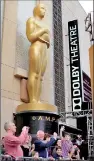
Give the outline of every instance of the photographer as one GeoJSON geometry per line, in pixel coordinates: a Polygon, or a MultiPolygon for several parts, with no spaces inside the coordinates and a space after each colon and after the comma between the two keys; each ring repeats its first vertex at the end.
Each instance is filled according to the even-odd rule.
{"type": "Polygon", "coordinates": [[[4,138],[4,144],[5,152],[8,156],[9,155],[14,158],[19,157],[23,157],[23,152],[21,148],[21,145],[25,143],[26,139],[27,139],[28,133],[29,128],[28,127],[24,127],[23,126],[22,131],[19,137],[17,137],[15,136],[16,128],[15,124],[11,122],[6,122],[4,126],[4,130],[5,129],[7,133],[5,137],[4,138]]]}

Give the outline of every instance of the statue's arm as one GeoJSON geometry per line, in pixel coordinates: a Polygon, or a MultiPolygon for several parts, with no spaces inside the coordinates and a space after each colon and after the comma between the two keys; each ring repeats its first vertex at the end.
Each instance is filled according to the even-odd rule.
{"type": "Polygon", "coordinates": [[[26,27],[26,34],[29,41],[32,42],[36,41],[37,39],[45,33],[49,33],[48,29],[44,28],[41,28],[36,31],[35,28],[35,24],[33,19],[29,19],[27,22],[26,27]]]}

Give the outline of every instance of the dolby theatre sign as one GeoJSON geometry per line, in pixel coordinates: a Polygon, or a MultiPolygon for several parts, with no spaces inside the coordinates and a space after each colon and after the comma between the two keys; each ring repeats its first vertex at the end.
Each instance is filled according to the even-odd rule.
{"type": "Polygon", "coordinates": [[[74,112],[77,111],[81,111],[82,101],[82,94],[81,81],[81,77],[80,62],[79,44],[78,29],[78,24],[77,20],[72,21],[68,22],[68,29],[69,41],[69,45],[70,61],[70,66],[71,82],[71,91],[72,103],[72,107],[74,112]]]}

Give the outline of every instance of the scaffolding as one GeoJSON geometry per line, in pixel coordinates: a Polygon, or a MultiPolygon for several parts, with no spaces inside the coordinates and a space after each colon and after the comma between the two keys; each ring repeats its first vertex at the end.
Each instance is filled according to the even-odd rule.
{"type": "Polygon", "coordinates": [[[94,140],[93,136],[94,138],[93,133],[93,119],[92,115],[87,115],[87,129],[88,143],[88,150],[89,156],[90,158],[93,154],[93,145],[94,140]]]}
{"type": "Polygon", "coordinates": [[[93,111],[90,107],[88,110],[84,110],[76,112],[71,111],[73,112],[63,112],[60,114],[61,118],[66,119],[70,118],[75,119],[83,117],[87,117],[87,133],[88,147],[88,153],[89,157],[91,157],[93,153],[93,143],[94,139],[93,132],[93,111]]]}

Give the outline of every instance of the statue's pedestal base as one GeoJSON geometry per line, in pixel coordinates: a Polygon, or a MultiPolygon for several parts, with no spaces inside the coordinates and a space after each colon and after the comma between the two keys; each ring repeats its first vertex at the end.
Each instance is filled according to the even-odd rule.
{"type": "Polygon", "coordinates": [[[58,134],[58,120],[59,116],[57,112],[57,107],[46,103],[26,103],[28,104],[24,104],[20,105],[17,107],[15,119],[17,128],[17,134],[19,134],[20,133],[23,126],[29,126],[30,128],[29,134],[30,133],[35,136],[38,130],[42,130],[46,133],[53,134],[53,132],[57,132],[58,134]]]}

